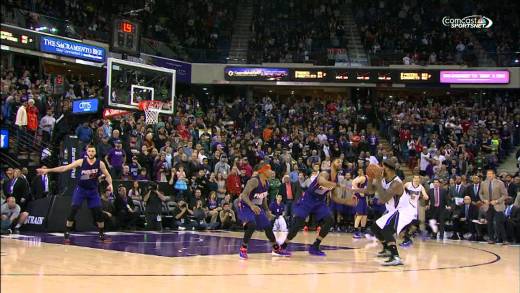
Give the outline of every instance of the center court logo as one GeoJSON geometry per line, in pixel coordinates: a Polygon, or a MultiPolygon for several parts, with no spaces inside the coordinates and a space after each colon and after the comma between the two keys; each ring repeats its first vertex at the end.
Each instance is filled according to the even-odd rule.
{"type": "Polygon", "coordinates": [[[489,28],[493,25],[493,21],[489,18],[485,16],[481,15],[470,15],[472,16],[467,16],[463,18],[452,18],[445,16],[442,20],[443,25],[453,28],[463,28],[480,29],[484,29],[489,28]]]}

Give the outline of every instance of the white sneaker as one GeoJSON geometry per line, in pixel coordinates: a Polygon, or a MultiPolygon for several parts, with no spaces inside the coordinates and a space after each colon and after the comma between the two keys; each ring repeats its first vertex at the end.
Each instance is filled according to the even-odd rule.
{"type": "Polygon", "coordinates": [[[429,225],[432,230],[433,233],[437,233],[438,231],[437,221],[434,219],[430,219],[429,221],[429,225]]]}
{"type": "Polygon", "coordinates": [[[393,257],[392,257],[383,263],[382,262],[382,266],[396,266],[403,265],[403,264],[399,256],[395,256],[393,257]]]}
{"type": "Polygon", "coordinates": [[[179,231],[183,231],[187,229],[186,228],[181,226],[179,227],[178,228],[179,231]]]}

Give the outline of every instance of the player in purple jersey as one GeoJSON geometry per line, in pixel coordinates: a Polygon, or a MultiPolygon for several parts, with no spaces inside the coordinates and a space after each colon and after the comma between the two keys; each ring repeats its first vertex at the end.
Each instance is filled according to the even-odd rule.
{"type": "Polygon", "coordinates": [[[341,158],[337,158],[332,161],[330,171],[322,171],[313,181],[302,197],[298,201],[293,208],[293,221],[286,240],[281,246],[284,251],[287,248],[288,244],[297,234],[303,228],[306,217],[313,214],[318,222],[320,222],[320,231],[314,243],[310,246],[309,251],[310,255],[325,256],[324,252],[320,250],[321,241],[326,237],[334,221],[332,214],[327,204],[327,196],[331,195],[331,199],[337,203],[348,205],[355,205],[357,198],[350,193],[345,199],[342,194],[349,193],[348,189],[338,184],[337,179],[342,163],[341,158]]]}
{"type": "Polygon", "coordinates": [[[96,158],[96,147],[88,144],[86,157],[75,161],[67,165],[49,169],[45,168],[41,168],[37,169],[37,173],[41,175],[49,173],[60,173],[80,168],[80,175],[76,189],[74,191],[72,199],[72,207],[66,223],[66,231],[64,235],[64,240],[65,244],[70,244],[70,233],[74,223],[75,217],[81,206],[84,200],[87,200],[88,206],[92,211],[95,220],[96,220],[99,232],[99,239],[104,242],[108,242],[111,240],[105,237],[104,232],[104,223],[101,206],[101,200],[98,189],[98,178],[101,173],[105,176],[108,183],[107,191],[112,192],[112,179],[104,163],[96,158]]]}
{"type": "Polygon", "coordinates": [[[268,180],[272,175],[273,173],[269,164],[263,164],[257,171],[258,175],[249,179],[244,189],[239,197],[238,208],[238,213],[239,219],[244,223],[244,233],[243,242],[240,249],[239,255],[241,259],[248,259],[247,250],[249,241],[256,229],[263,230],[265,231],[266,236],[272,245],[272,254],[276,256],[289,256],[291,255],[282,250],[280,246],[276,243],[276,239],[272,230],[272,226],[267,214],[270,214],[267,204],[267,198],[269,186],[268,180]]]}

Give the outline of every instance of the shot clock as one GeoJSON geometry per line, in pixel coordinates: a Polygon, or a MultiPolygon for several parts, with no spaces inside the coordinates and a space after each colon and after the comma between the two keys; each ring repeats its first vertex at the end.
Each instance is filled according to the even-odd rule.
{"type": "Polygon", "coordinates": [[[113,23],[112,36],[111,45],[111,49],[116,52],[125,53],[131,55],[138,55],[139,53],[141,28],[141,24],[137,21],[126,19],[116,19],[113,23]]]}

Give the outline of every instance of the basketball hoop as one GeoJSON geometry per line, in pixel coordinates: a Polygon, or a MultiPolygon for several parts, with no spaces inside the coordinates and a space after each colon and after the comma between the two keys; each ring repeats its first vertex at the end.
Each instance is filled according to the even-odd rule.
{"type": "Polygon", "coordinates": [[[158,119],[160,111],[162,108],[164,103],[160,101],[150,100],[146,100],[139,102],[139,109],[145,112],[145,123],[148,124],[154,124],[158,123],[158,119]]]}

